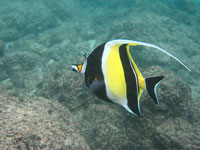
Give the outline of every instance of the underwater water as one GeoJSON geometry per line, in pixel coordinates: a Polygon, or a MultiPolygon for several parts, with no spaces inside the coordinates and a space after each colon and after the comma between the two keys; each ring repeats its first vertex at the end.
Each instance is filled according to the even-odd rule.
{"type": "Polygon", "coordinates": [[[200,0],[112,0],[108,1],[98,0],[33,0],[0,0],[0,149],[24,149],[87,150],[150,150],[171,149],[200,150],[200,145],[200,64],[200,0]],[[178,58],[191,69],[191,73],[168,56],[151,48],[130,48],[133,58],[144,77],[164,75],[165,79],[160,85],[158,91],[159,103],[157,106],[145,91],[141,98],[141,116],[134,116],[121,106],[103,101],[90,92],[86,86],[84,76],[72,71],[71,64],[82,63],[84,53],[91,53],[95,47],[103,43],[115,39],[126,39],[147,42],[158,46],[166,50],[178,58]]]}

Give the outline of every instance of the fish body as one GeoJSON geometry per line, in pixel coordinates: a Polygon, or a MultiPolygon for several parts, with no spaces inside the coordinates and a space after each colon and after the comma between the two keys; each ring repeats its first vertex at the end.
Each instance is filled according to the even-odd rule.
{"type": "Polygon", "coordinates": [[[147,90],[149,94],[156,104],[158,104],[157,91],[158,86],[164,77],[165,76],[159,76],[147,78],[144,78],[142,74],[135,63],[130,53],[130,46],[136,47],[140,45],[155,48],[165,53],[173,58],[179,62],[185,67],[189,69],[188,67],[184,65],[181,61],[166,51],[154,45],[146,43],[136,41],[128,40],[114,40],[102,44],[97,47],[87,56],[82,64],[78,65],[71,65],[74,71],[80,72],[85,74],[85,82],[90,91],[91,91],[98,97],[106,101],[111,102],[118,104],[122,106],[132,114],[141,115],[140,106],[140,99],[142,94],[144,90],[147,90]]]}

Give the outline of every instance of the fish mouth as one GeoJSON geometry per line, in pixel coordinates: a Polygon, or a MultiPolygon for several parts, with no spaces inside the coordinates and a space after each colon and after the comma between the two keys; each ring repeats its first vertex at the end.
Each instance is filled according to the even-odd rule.
{"type": "Polygon", "coordinates": [[[72,71],[77,72],[79,72],[78,67],[78,65],[74,64],[72,64],[71,67],[72,67],[72,71]]]}

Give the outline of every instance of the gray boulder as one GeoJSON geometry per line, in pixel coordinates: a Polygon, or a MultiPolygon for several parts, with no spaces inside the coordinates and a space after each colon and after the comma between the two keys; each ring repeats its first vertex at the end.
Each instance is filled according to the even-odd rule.
{"type": "Polygon", "coordinates": [[[181,118],[177,118],[173,119],[168,119],[156,128],[156,130],[154,134],[153,135],[153,139],[155,148],[160,149],[180,149],[195,150],[199,150],[200,148],[200,139],[199,130],[200,132],[199,122],[194,124],[192,124],[186,120],[185,120],[181,118]]]}
{"type": "Polygon", "coordinates": [[[72,120],[72,115],[67,108],[58,103],[58,102],[42,98],[23,98],[15,97],[11,92],[7,92],[0,95],[0,149],[18,149],[22,150],[29,149],[44,149],[67,150],[89,150],[89,147],[82,136],[81,137],[78,130],[75,126],[72,120]]]}

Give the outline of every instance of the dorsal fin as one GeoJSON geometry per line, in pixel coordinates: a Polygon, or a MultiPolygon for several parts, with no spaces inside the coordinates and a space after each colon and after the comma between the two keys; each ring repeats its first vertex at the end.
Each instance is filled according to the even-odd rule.
{"type": "Polygon", "coordinates": [[[143,42],[135,41],[131,40],[120,39],[116,40],[110,41],[112,44],[126,44],[134,46],[139,45],[145,46],[147,47],[151,47],[156,49],[166,54],[171,57],[178,62],[189,71],[191,71],[189,67],[187,67],[184,63],[174,56],[165,50],[155,45],[143,42]]]}

